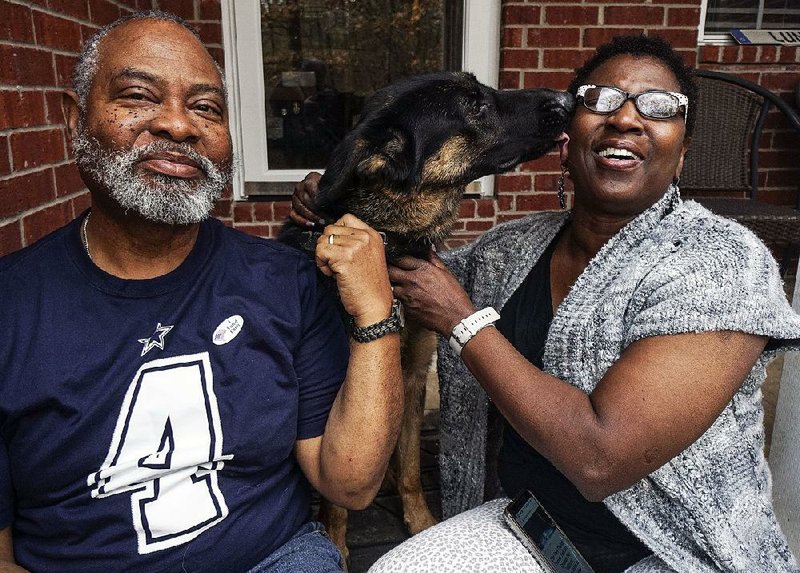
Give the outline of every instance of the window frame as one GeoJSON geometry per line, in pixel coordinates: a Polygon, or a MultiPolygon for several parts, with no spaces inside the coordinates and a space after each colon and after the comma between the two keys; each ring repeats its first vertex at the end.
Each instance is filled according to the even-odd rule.
{"type": "MultiPolygon", "coordinates": [[[[253,187],[263,183],[274,184],[276,195],[289,195],[294,182],[300,181],[312,169],[269,169],[267,152],[265,94],[260,22],[260,2],[256,0],[222,2],[222,22],[229,119],[233,147],[238,165],[233,182],[233,196],[235,200],[247,200],[253,187]]],[[[500,32],[501,0],[464,0],[464,24],[462,44],[462,70],[473,72],[479,81],[494,88],[498,88],[500,52],[500,32]]],[[[470,184],[469,191],[486,197],[494,194],[494,176],[488,176],[470,184]]]]}
{"type": "MultiPolygon", "coordinates": [[[[705,28],[709,0],[701,0],[701,4],[700,17],[698,31],[698,45],[737,45],[737,43],[731,34],[726,32],[722,33],[718,32],[706,33],[705,28]]],[[[762,0],[758,6],[759,14],[756,21],[762,22],[765,8],[762,0]]],[[[759,30],[768,30],[773,28],[764,28],[758,27],[759,30]]]]}

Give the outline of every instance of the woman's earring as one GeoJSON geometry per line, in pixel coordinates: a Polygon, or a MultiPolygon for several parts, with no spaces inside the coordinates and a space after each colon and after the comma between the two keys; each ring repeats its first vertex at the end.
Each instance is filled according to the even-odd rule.
{"type": "Polygon", "coordinates": [[[564,183],[565,177],[568,173],[568,169],[565,165],[561,165],[561,174],[558,180],[557,187],[559,203],[561,209],[565,209],[566,207],[565,187],[564,183]]]}

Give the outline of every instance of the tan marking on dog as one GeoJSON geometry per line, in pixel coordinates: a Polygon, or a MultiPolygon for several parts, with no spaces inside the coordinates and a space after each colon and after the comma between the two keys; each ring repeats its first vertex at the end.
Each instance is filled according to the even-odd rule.
{"type": "MultiPolygon", "coordinates": [[[[379,153],[375,153],[366,158],[359,163],[359,170],[366,175],[373,175],[378,173],[385,168],[388,162],[403,152],[406,144],[405,139],[398,131],[392,129],[392,137],[383,145],[383,149],[379,153]]],[[[363,140],[358,140],[353,152],[357,153],[367,146],[367,142],[363,140]]]]}
{"type": "MultiPolygon", "coordinates": [[[[471,145],[465,137],[453,137],[444,144],[437,153],[424,164],[420,177],[421,183],[416,189],[402,190],[385,187],[369,189],[369,200],[359,204],[355,211],[361,213],[363,219],[368,220],[377,228],[406,235],[410,238],[421,238],[426,237],[436,240],[443,238],[448,234],[456,218],[459,199],[463,192],[463,188],[451,186],[451,182],[459,179],[474,159],[474,153],[470,153],[471,145]]],[[[375,173],[385,166],[387,159],[383,154],[375,154],[363,160],[359,166],[366,173],[375,173]]],[[[391,152],[394,145],[402,148],[403,143],[397,136],[385,144],[384,151],[391,152]]]]}
{"type": "Polygon", "coordinates": [[[373,192],[376,207],[380,208],[384,203],[392,206],[394,212],[383,209],[379,211],[386,214],[382,221],[375,225],[385,230],[415,236],[437,235],[441,232],[447,233],[450,226],[457,216],[457,202],[463,191],[462,189],[420,189],[410,193],[406,192],[399,192],[384,188],[373,192]],[[456,207],[452,205],[456,200],[456,207]]]}
{"type": "Polygon", "coordinates": [[[459,179],[474,158],[471,152],[472,147],[467,139],[463,137],[453,137],[444,143],[438,152],[427,160],[422,169],[421,180],[428,184],[445,183],[459,179]]]}
{"type": "Polygon", "coordinates": [[[386,157],[382,155],[373,155],[359,163],[359,169],[365,174],[375,174],[385,167],[386,163],[386,157]]]}

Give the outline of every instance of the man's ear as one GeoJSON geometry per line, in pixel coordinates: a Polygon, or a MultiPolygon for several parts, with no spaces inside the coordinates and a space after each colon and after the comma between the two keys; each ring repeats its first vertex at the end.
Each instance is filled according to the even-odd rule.
{"type": "Polygon", "coordinates": [[[80,113],[79,100],[78,96],[74,90],[68,89],[63,92],[62,97],[62,110],[70,139],[74,139],[77,136],[80,117],[80,113]]]}

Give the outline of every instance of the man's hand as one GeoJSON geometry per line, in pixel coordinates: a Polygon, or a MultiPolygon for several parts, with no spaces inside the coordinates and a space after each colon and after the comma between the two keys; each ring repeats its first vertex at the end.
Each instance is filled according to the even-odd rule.
{"type": "Polygon", "coordinates": [[[0,573],[25,573],[28,571],[17,565],[16,564],[14,559],[11,527],[0,529],[0,573]]]}
{"type": "Polygon", "coordinates": [[[361,327],[368,326],[388,317],[392,301],[392,292],[385,260],[383,240],[379,234],[353,215],[346,214],[334,224],[327,226],[316,247],[316,263],[321,272],[336,279],[338,289],[341,301],[347,313],[352,316],[357,326],[361,327]]]}

